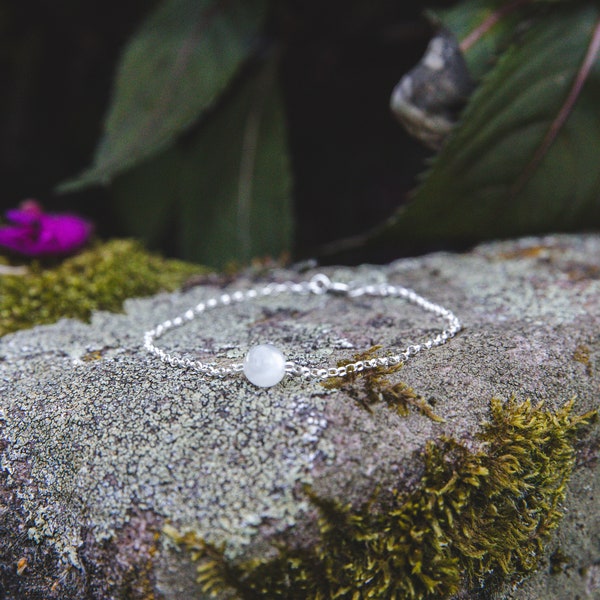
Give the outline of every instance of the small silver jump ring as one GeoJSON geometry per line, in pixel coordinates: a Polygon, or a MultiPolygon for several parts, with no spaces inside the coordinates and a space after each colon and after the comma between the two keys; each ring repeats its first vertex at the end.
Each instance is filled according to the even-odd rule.
{"type": "Polygon", "coordinates": [[[319,295],[325,294],[331,287],[331,280],[325,274],[319,273],[311,278],[309,284],[309,288],[312,293],[319,295]]]}

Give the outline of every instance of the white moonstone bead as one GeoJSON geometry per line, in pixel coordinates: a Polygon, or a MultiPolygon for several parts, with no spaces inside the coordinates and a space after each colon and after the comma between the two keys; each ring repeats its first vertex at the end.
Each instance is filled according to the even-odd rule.
{"type": "Polygon", "coordinates": [[[275,385],[281,381],[285,374],[285,367],[286,359],[279,349],[270,344],[262,344],[251,348],[244,359],[243,370],[245,375],[250,382],[259,387],[270,387],[275,385]]]}

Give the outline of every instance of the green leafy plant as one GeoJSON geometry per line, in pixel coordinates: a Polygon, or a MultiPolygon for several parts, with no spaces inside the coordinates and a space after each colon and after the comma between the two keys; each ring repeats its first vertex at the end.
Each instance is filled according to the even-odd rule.
{"type": "MultiPolygon", "coordinates": [[[[177,230],[177,252],[188,259],[222,267],[231,262],[246,262],[257,256],[279,256],[291,249],[293,236],[292,169],[288,148],[285,106],[281,91],[281,57],[294,41],[286,34],[285,3],[262,0],[162,0],[129,41],[117,71],[112,100],[91,168],[61,186],[64,192],[99,184],[110,184],[118,216],[129,233],[152,243],[177,230]]],[[[531,0],[465,0],[431,17],[435,24],[455,36],[474,88],[458,121],[406,204],[398,197],[398,210],[387,222],[333,248],[333,252],[357,245],[390,245],[396,249],[445,244],[462,244],[490,238],[562,230],[579,230],[600,225],[600,177],[598,145],[600,138],[600,8],[591,0],[571,1],[531,0]]],[[[343,198],[332,198],[332,202],[347,209],[343,198]]],[[[352,2],[346,10],[355,10],[361,2],[352,2]]]]}
{"type": "MultiPolygon", "coordinates": [[[[502,27],[502,15],[489,10],[494,5],[477,0],[463,4],[440,18],[466,38],[479,29],[480,42],[473,37],[465,53],[474,52],[471,70],[483,78],[464,111],[459,124],[435,160],[407,206],[399,210],[391,220],[374,234],[377,239],[440,240],[474,241],[502,236],[582,229],[600,224],[600,156],[597,149],[600,136],[600,62],[600,9],[590,3],[572,3],[533,14],[523,33],[512,41],[494,63],[490,46],[499,47],[506,43],[507,30],[502,27]],[[496,17],[501,28],[487,30],[485,20],[495,22],[496,17]],[[483,52],[476,49],[486,37],[492,38],[483,52]],[[488,6],[473,20],[473,8],[488,6]]],[[[512,2],[514,10],[525,6],[532,12],[527,2],[512,2]]],[[[505,16],[515,22],[515,12],[505,16]]]]}
{"type": "Polygon", "coordinates": [[[161,236],[171,220],[179,231],[179,253],[191,260],[221,266],[233,261],[249,261],[253,256],[279,255],[289,248],[291,235],[290,178],[282,103],[276,78],[277,52],[271,51],[266,58],[248,64],[260,49],[260,34],[266,18],[266,3],[262,0],[241,1],[197,0],[165,0],[151,13],[125,49],[116,78],[113,99],[91,169],[61,186],[62,191],[74,191],[93,184],[112,183],[117,211],[130,233],[150,241],[161,236]]]}
{"type": "Polygon", "coordinates": [[[64,189],[76,188],[89,183],[107,182],[168,146],[204,112],[211,107],[236,74],[249,52],[253,37],[257,35],[263,23],[265,4],[262,0],[251,0],[247,2],[220,2],[212,0],[166,0],[150,15],[130,42],[124,54],[116,77],[113,103],[106,119],[104,132],[94,158],[94,165],[70,184],[65,184],[64,189]]]}

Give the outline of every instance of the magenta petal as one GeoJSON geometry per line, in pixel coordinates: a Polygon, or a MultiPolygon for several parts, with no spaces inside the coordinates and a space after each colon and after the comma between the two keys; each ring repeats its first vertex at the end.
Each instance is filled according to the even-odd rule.
{"type": "Polygon", "coordinates": [[[33,225],[38,222],[40,218],[40,214],[29,210],[15,209],[10,210],[6,211],[6,218],[11,222],[17,225],[33,225]]]}
{"type": "Polygon", "coordinates": [[[32,231],[25,228],[13,227],[0,228],[0,246],[3,246],[11,250],[30,256],[36,256],[36,251],[31,252],[31,251],[35,245],[35,239],[32,231]]]}
{"type": "Polygon", "coordinates": [[[48,254],[63,254],[68,253],[81,247],[86,242],[90,235],[91,231],[91,225],[86,221],[77,216],[64,214],[66,215],[45,215],[41,218],[40,225],[41,225],[39,242],[40,246],[44,248],[44,252],[48,254]]]}
{"type": "Polygon", "coordinates": [[[28,256],[37,256],[60,255],[71,253],[85,244],[92,232],[92,227],[89,222],[75,215],[65,214],[45,214],[41,212],[17,210],[8,211],[7,216],[15,225],[0,228],[0,245],[28,256]]]}
{"type": "Polygon", "coordinates": [[[27,231],[21,228],[13,227],[4,227],[0,229],[0,244],[8,246],[16,245],[24,243],[27,243],[27,237],[28,239],[27,231]]]}

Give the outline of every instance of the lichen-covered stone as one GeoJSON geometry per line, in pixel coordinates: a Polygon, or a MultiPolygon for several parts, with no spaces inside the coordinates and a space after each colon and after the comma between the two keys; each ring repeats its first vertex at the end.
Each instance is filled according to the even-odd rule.
{"type": "MultiPolygon", "coordinates": [[[[369,548],[395,547],[381,529],[403,530],[389,515],[406,522],[408,512],[423,525],[419,531],[408,528],[412,556],[396,556],[372,593],[350,588],[370,569],[346,546],[347,573],[337,573],[339,598],[376,597],[394,577],[405,577],[396,598],[480,597],[479,584],[485,580],[487,597],[531,599],[547,596],[593,598],[597,590],[599,512],[592,492],[599,489],[598,427],[577,420],[598,407],[600,392],[600,237],[560,236],[484,245],[465,255],[437,254],[395,262],[388,266],[326,269],[336,279],[397,282],[453,309],[465,324],[464,331],[446,345],[418,355],[398,371],[385,373],[365,386],[364,378],[331,386],[289,378],[270,390],[254,388],[241,377],[205,381],[192,372],[166,366],[143,352],[143,331],[220,291],[205,284],[189,290],[126,302],[123,314],[93,313],[90,324],[67,320],[5,336],[0,342],[0,417],[2,445],[0,524],[12,534],[1,538],[0,579],[6,598],[205,598],[212,589],[223,597],[303,597],[298,591],[259,596],[254,580],[285,586],[303,568],[328,569],[314,558],[324,546],[323,531],[331,538],[330,553],[341,552],[332,523],[345,522],[369,548]],[[474,519],[478,489],[498,494],[494,481],[521,498],[530,494],[532,511],[520,516],[518,503],[508,495],[490,503],[480,520],[474,519]],[[519,427],[501,428],[503,409],[522,424],[531,423],[530,438],[538,441],[533,454],[525,452],[527,436],[518,443],[519,427]],[[522,581],[530,566],[517,551],[508,552],[497,535],[503,519],[517,546],[522,545],[536,573],[522,581]],[[503,440],[514,449],[514,459],[495,472],[490,447],[509,457],[503,440]],[[441,503],[434,511],[423,494],[456,502],[454,521],[441,503]],[[457,515],[468,515],[460,531],[452,531],[457,515]],[[553,537],[549,535],[567,507],[567,514],[553,537]],[[519,524],[529,527],[530,534],[519,540],[519,524]],[[420,559],[414,547],[427,550],[420,559]],[[419,537],[434,541],[419,546],[419,537]]],[[[248,346],[265,341],[276,343],[290,358],[312,366],[333,365],[381,344],[380,353],[430,336],[439,324],[432,316],[397,299],[281,296],[220,309],[160,338],[161,346],[180,353],[240,360],[248,346]]],[[[276,270],[270,276],[276,280],[311,276],[276,270]]],[[[307,587],[306,598],[328,597],[329,590],[307,587]]],[[[254,285],[242,274],[231,286],[231,290],[254,285]]]]}

